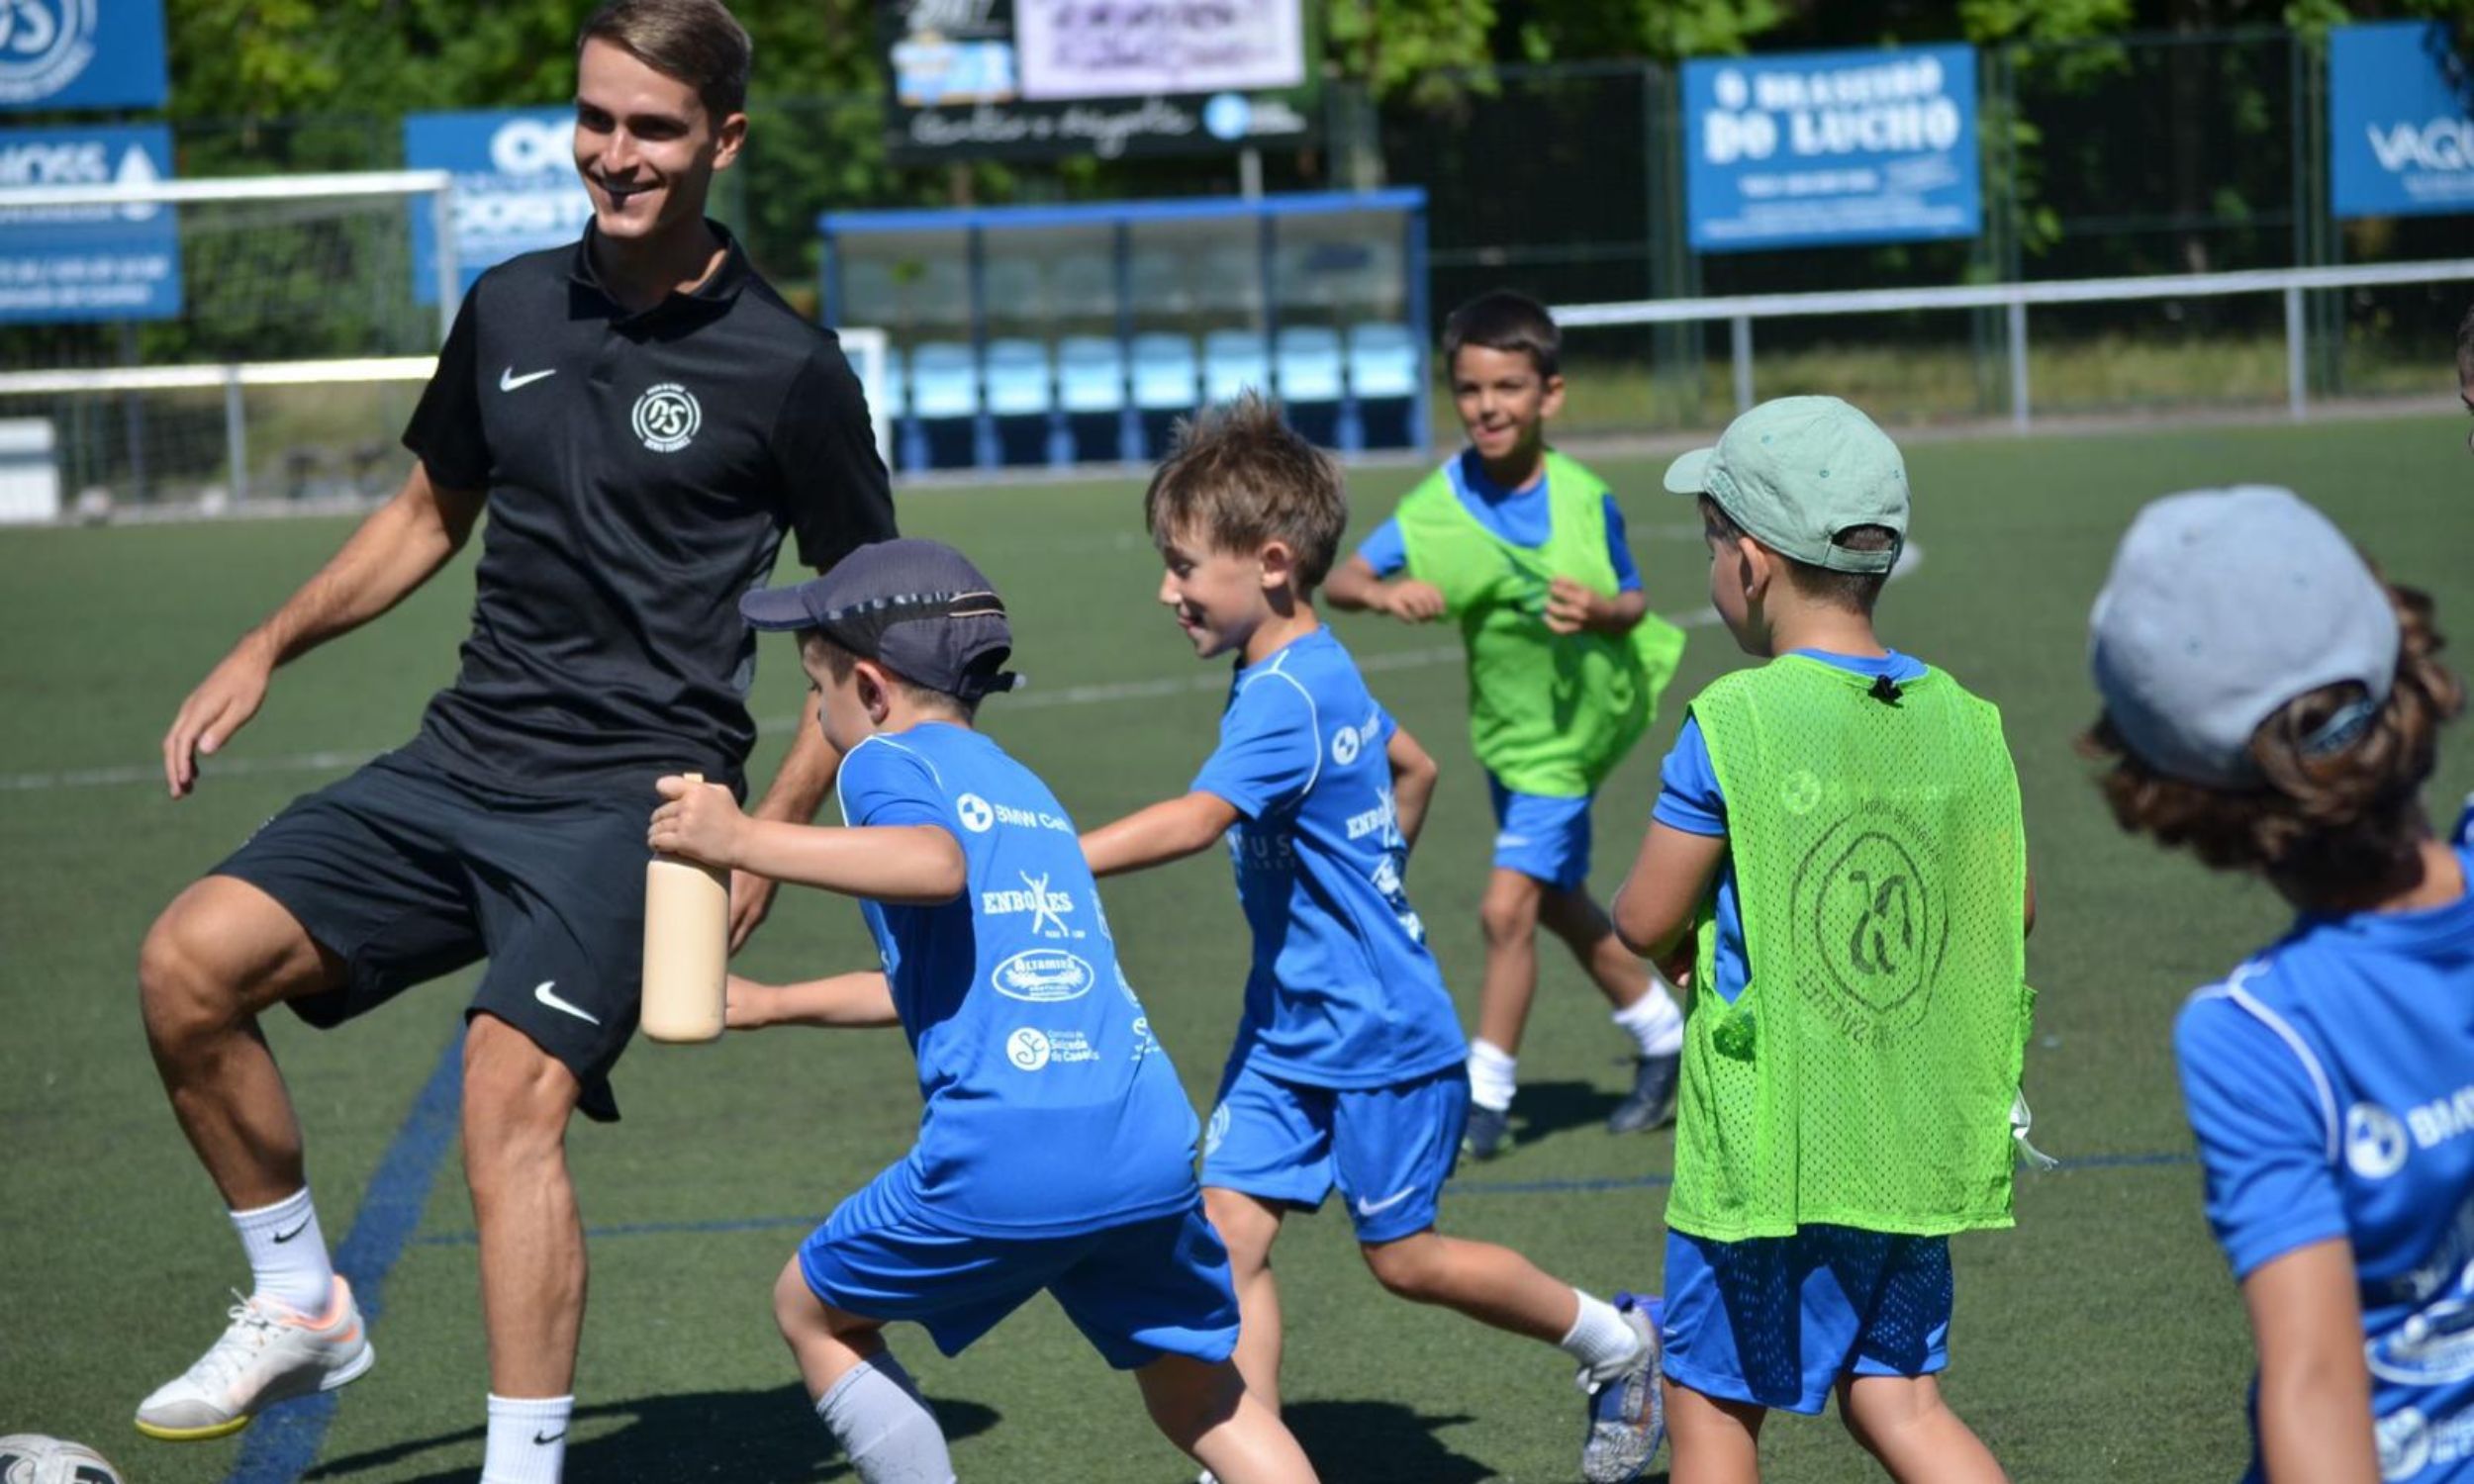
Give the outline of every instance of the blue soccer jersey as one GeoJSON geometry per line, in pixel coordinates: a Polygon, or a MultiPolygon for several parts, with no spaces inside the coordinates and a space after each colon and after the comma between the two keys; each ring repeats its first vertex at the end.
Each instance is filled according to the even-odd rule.
{"type": "MultiPolygon", "coordinates": [[[[2303,918],[2284,939],[2186,1004],[2174,1034],[2181,1078],[2206,1176],[2207,1215],[2237,1280],[2296,1249],[2335,1239],[2349,1244],[2357,1273],[2383,1479],[2421,1484],[2474,1480],[2474,894],[2427,911],[2303,918]]],[[[2474,873],[2474,848],[2460,847],[2460,860],[2474,873]]]]}
{"type": "Polygon", "coordinates": [[[1328,629],[1317,628],[1259,663],[1239,668],[1222,719],[1220,744],[1191,787],[1226,800],[1242,816],[1226,837],[1254,945],[1244,1017],[1234,1058],[1278,1078],[1332,1088],[1366,1088],[1401,1082],[1459,1064],[1467,1054],[1452,1004],[1402,883],[1407,845],[1397,827],[1386,745],[1396,726],[1370,695],[1348,651],[1328,629]]]}
{"type": "Polygon", "coordinates": [[[837,784],[846,824],[865,826],[932,826],[949,831],[965,852],[968,886],[961,898],[935,907],[861,903],[889,975],[895,1005],[916,1056],[924,1112],[916,1146],[891,1174],[895,1196],[943,1228],[988,1237],[1048,1237],[1090,1231],[1187,1210],[1198,1196],[1192,1163],[1198,1121],[1118,962],[1074,824],[1042,782],[984,735],[963,726],[931,722],[865,741],[844,759],[837,784]]]}

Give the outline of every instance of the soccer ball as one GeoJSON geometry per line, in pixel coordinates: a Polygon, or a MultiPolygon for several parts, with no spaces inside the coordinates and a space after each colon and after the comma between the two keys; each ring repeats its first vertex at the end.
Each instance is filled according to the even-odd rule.
{"type": "Polygon", "coordinates": [[[39,1435],[18,1435],[0,1438],[0,1484],[124,1484],[123,1476],[105,1457],[85,1445],[39,1435]]]}

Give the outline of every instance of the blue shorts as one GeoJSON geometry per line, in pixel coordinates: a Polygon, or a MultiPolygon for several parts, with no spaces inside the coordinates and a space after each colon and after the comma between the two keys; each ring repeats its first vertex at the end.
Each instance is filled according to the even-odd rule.
{"type": "Polygon", "coordinates": [[[1434,1225],[1441,1189],[1456,1165],[1469,1104],[1467,1067],[1459,1064],[1405,1082],[1366,1089],[1335,1089],[1279,1080],[1238,1062],[1227,1070],[1205,1136],[1202,1184],[1313,1210],[1337,1184],[1361,1243],[1378,1244],[1411,1236],[1434,1225]]]}
{"type": "Polygon", "coordinates": [[[1668,1231],[1662,1343],[1667,1378],[1710,1397],[1819,1415],[1841,1376],[1921,1376],[1946,1369],[1953,1285],[1947,1239],[1898,1236],[1831,1226],[1812,1226],[1789,1238],[1718,1243],[1668,1231]]]}
{"type": "Polygon", "coordinates": [[[1555,797],[1513,791],[1489,772],[1488,787],[1497,825],[1493,861],[1495,868],[1517,872],[1560,889],[1574,889],[1585,883],[1589,871],[1591,848],[1590,796],[1555,797]]]}
{"type": "Polygon", "coordinates": [[[1183,1212],[1066,1237],[999,1240],[944,1229],[890,1196],[884,1174],[843,1202],[802,1245],[798,1256],[808,1286],[824,1304],[872,1320],[917,1322],[946,1356],[956,1355],[1044,1288],[1113,1369],[1136,1369],[1170,1353],[1217,1363],[1233,1354],[1240,1323],[1225,1250],[1196,1202],[1183,1212]]]}

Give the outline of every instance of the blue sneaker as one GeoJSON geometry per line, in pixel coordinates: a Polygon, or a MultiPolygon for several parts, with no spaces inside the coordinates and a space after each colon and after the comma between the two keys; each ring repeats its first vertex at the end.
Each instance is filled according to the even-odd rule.
{"type": "Polygon", "coordinates": [[[1588,1395],[1586,1432],[1581,1461],[1582,1478],[1589,1484],[1631,1484],[1645,1472],[1665,1438],[1660,1341],[1661,1304],[1657,1297],[1618,1293],[1614,1301],[1618,1310],[1642,1340],[1642,1349],[1616,1374],[1601,1381],[1588,1395]]]}

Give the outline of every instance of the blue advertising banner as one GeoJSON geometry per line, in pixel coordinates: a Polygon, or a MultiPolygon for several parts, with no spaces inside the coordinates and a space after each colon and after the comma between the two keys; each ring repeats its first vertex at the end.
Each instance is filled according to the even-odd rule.
{"type": "Polygon", "coordinates": [[[2446,27],[2438,23],[2391,22],[2332,28],[2329,46],[2331,206],[2337,219],[2474,212],[2474,87],[2446,27]]]}
{"type": "Polygon", "coordinates": [[[165,105],[168,88],[162,0],[0,0],[0,110],[156,108],[165,105]]]}
{"type": "MultiPolygon", "coordinates": [[[[411,114],[404,121],[405,159],[411,169],[447,169],[456,177],[452,203],[454,244],[461,291],[467,291],[484,270],[515,255],[577,241],[591,218],[593,207],[573,163],[574,109],[564,107],[507,111],[411,114]]],[[[429,211],[422,209],[412,222],[414,291],[419,304],[435,304],[437,294],[434,227],[429,211]]]]}
{"type": "Polygon", "coordinates": [[[1692,60],[1682,63],[1689,241],[1702,252],[1968,236],[1979,233],[1982,219],[1974,51],[1963,45],[1692,60]]]}
{"type": "MultiPolygon", "coordinates": [[[[169,204],[0,209],[0,324],[74,323],[174,318],[182,312],[181,262],[176,210],[169,204]]],[[[143,125],[0,131],[0,186],[148,184],[169,177],[173,151],[168,126],[143,125]]]]}

